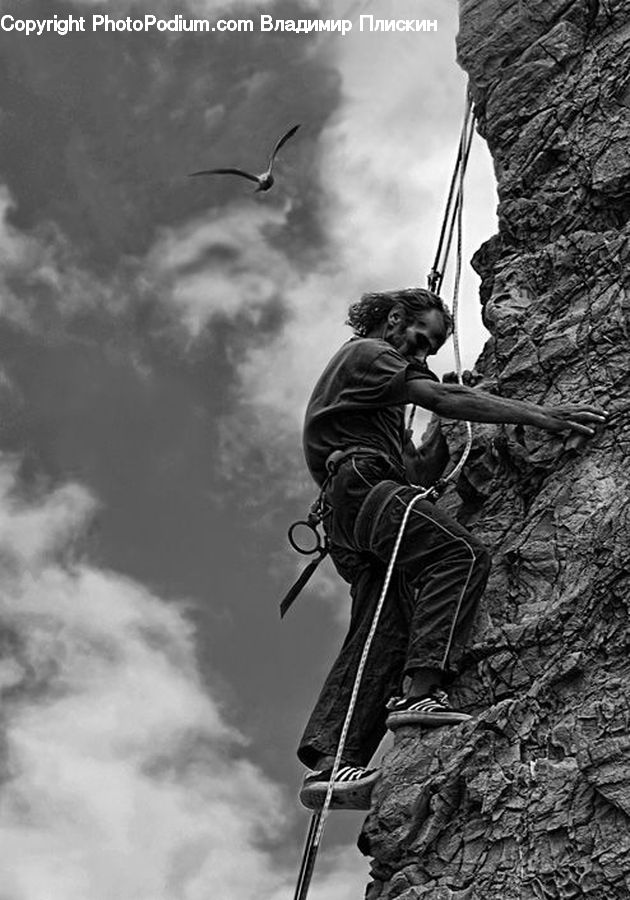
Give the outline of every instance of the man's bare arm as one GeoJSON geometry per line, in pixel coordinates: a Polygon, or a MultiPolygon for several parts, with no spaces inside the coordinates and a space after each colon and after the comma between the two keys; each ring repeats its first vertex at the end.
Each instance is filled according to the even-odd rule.
{"type": "Polygon", "coordinates": [[[590,435],[594,434],[596,426],[606,422],[606,413],[594,407],[583,405],[542,406],[528,402],[500,397],[461,385],[442,384],[423,379],[411,379],[408,383],[408,401],[444,417],[453,419],[500,424],[518,424],[536,426],[552,432],[559,432],[571,430],[590,435]]]}

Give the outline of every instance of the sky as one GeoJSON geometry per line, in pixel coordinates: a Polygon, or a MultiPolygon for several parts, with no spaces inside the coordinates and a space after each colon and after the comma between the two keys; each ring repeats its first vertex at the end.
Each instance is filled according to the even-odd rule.
{"type": "MultiPolygon", "coordinates": [[[[351,33],[95,33],[30,35],[0,31],[0,354],[0,689],[3,701],[0,894],[3,900],[191,900],[211,895],[232,900],[283,900],[292,896],[308,815],[296,801],[302,774],[294,748],[348,622],[347,591],[326,563],[285,620],[279,622],[278,602],[303,564],[287,547],[286,527],[307,510],[315,494],[300,453],[300,426],[310,389],[329,357],[351,333],[343,323],[348,305],[364,291],[423,284],[433,259],[463,111],[466,78],[455,63],[456,0],[324,3],[113,0],[109,3],[0,0],[1,14],[24,18],[94,14],[204,17],[349,18],[351,33]],[[260,171],[277,137],[297,122],[302,127],[277,155],[275,188],[262,195],[237,177],[186,178],[191,171],[225,165],[260,171]],[[438,19],[437,32],[360,33],[359,14],[385,18],[438,19]]],[[[368,866],[354,846],[362,815],[331,814],[311,892],[313,900],[355,900],[363,895],[368,866]]],[[[477,137],[466,183],[464,259],[495,231],[496,200],[489,153],[477,137]]],[[[471,367],[483,344],[476,275],[466,266],[460,322],[465,367],[471,367]]],[[[439,375],[454,368],[450,344],[432,366],[439,375]]]]}

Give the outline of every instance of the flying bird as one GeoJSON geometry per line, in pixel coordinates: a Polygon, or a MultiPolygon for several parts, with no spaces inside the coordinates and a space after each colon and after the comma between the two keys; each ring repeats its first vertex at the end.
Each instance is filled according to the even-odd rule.
{"type": "Polygon", "coordinates": [[[276,155],[281,148],[296,132],[300,127],[300,123],[290,128],[277,142],[270,156],[267,169],[263,172],[259,174],[253,174],[237,168],[219,168],[194,172],[189,174],[189,177],[202,175],[227,174],[238,175],[258,184],[256,192],[269,190],[274,183],[274,179],[272,171],[276,155]]]}

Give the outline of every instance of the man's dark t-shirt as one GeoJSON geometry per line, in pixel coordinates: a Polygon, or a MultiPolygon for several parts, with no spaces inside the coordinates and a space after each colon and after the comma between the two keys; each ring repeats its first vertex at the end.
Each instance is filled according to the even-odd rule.
{"type": "Polygon", "coordinates": [[[394,464],[404,470],[402,450],[405,429],[404,410],[407,399],[407,381],[413,378],[425,378],[439,380],[419,361],[408,361],[385,340],[370,338],[354,338],[343,345],[328,364],[317,383],[307,407],[303,438],[305,456],[310,472],[320,486],[326,477],[325,461],[334,450],[343,450],[353,446],[369,447],[385,452],[394,464]]]}

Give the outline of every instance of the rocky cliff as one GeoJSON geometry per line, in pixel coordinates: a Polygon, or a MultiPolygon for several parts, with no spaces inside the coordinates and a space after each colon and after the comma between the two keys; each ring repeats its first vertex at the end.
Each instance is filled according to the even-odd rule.
{"type": "Polygon", "coordinates": [[[399,730],[359,844],[374,860],[368,900],[518,900],[580,898],[610,900],[630,898],[630,506],[629,288],[630,278],[630,6],[626,0],[460,0],[459,60],[470,78],[479,127],[494,156],[499,195],[499,233],[479,250],[473,262],[481,275],[484,319],[492,334],[477,365],[483,387],[502,395],[545,403],[582,402],[603,407],[611,412],[609,426],[593,439],[558,438],[531,428],[476,426],[473,452],[456,491],[442,501],[493,550],[494,567],[464,674],[452,691],[455,700],[476,715],[470,724],[437,732],[399,730]]]}

